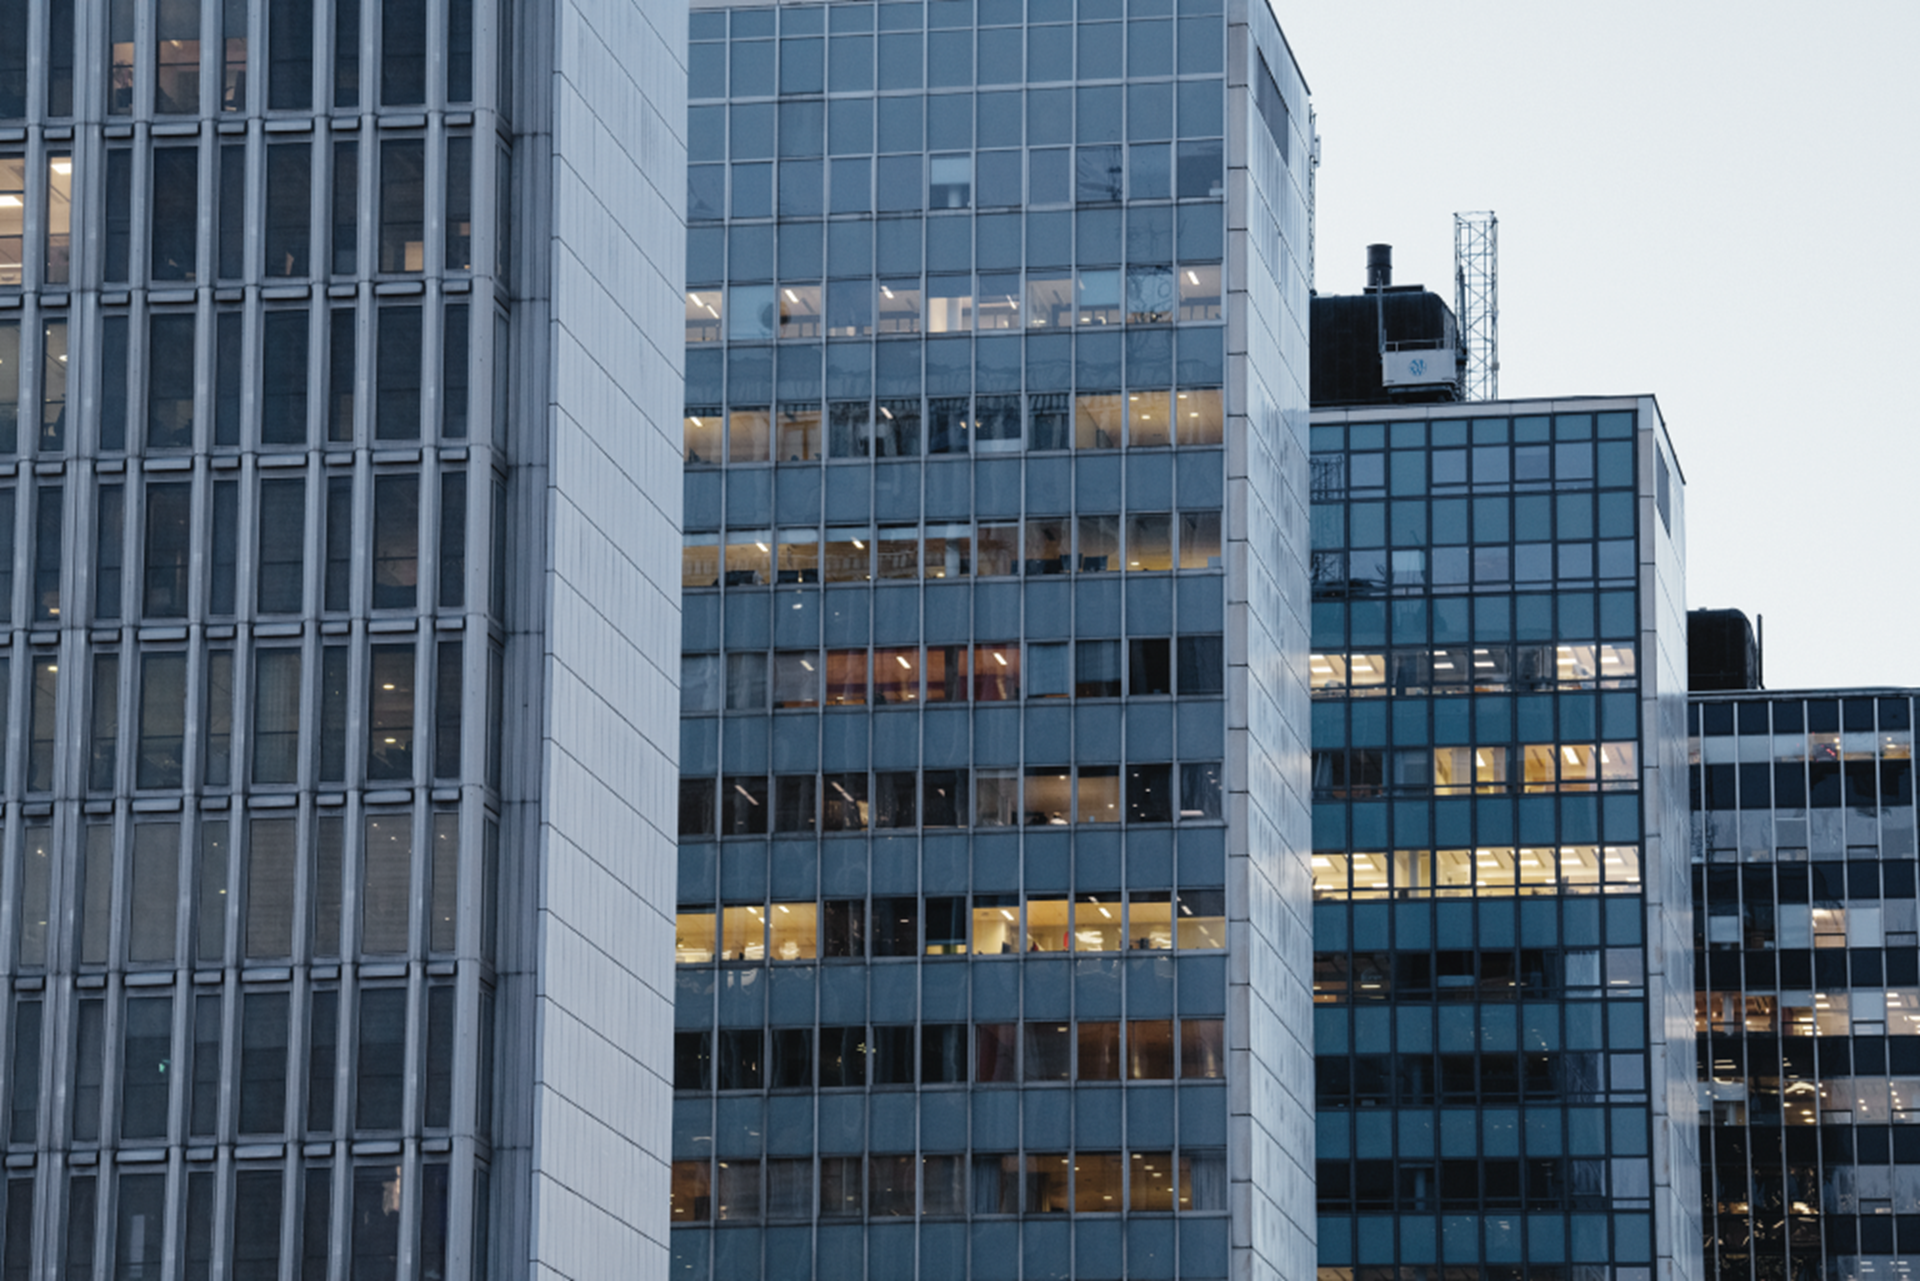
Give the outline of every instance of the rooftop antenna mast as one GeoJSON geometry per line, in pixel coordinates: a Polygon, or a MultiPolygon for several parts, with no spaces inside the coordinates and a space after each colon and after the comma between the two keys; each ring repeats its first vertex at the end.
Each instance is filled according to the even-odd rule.
{"type": "Polygon", "coordinates": [[[1455,213],[1454,218],[1456,286],[1456,316],[1461,344],[1468,358],[1462,398],[1469,401],[1498,400],[1499,353],[1498,344],[1497,216],[1491,211],[1455,213]]]}

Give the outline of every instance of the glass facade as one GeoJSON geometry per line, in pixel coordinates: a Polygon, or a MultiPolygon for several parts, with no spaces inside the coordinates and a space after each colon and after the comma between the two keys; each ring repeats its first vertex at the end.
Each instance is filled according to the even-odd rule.
{"type": "MultiPolygon", "coordinates": [[[[515,201],[537,210],[546,188],[512,184],[514,10],[502,0],[0,0],[0,974],[8,1119],[4,1267],[10,1277],[480,1278],[488,1275],[495,1194],[523,1221],[529,1167],[551,1162],[527,1136],[528,1072],[495,1102],[495,1066],[497,1021],[531,1027],[530,975],[551,1003],[579,993],[522,941],[529,898],[558,911],[526,868],[554,866],[517,816],[540,807],[537,715],[505,697],[548,632],[539,576],[571,571],[522,553],[565,469],[524,484],[527,463],[547,465],[512,400],[539,369],[541,331],[510,279],[543,279],[547,252],[509,253],[515,201]]],[[[678,216],[658,226],[663,300],[680,273],[678,216]]],[[[573,299],[554,289],[538,317],[568,323],[573,299]]],[[[529,34],[554,17],[532,4],[518,19],[529,34]]],[[[685,107],[676,87],[660,107],[671,120],[685,107]]]]}
{"type": "Polygon", "coordinates": [[[1911,691],[1859,690],[1700,697],[1689,711],[1699,1076],[1702,1083],[1701,1146],[1710,1271],[1724,1278],[1896,1278],[1905,1275],[1920,1244],[1920,1116],[1912,1110],[1920,1081],[1920,941],[1917,931],[1911,691]]]}
{"type": "MultiPolygon", "coordinates": [[[[695,8],[690,49],[685,530],[672,1204],[676,1277],[1225,1276],[1233,1265],[1228,1217],[1255,1138],[1231,1087],[1265,1014],[1234,1013],[1235,973],[1262,945],[1238,941],[1253,898],[1230,872],[1254,852],[1304,874],[1305,849],[1247,830],[1248,784],[1283,773],[1228,697],[1250,662],[1239,563],[1303,615],[1306,554],[1279,533],[1253,550],[1228,519],[1248,474],[1234,447],[1292,461],[1261,493],[1304,503],[1304,362],[1267,362],[1266,383],[1232,367],[1253,342],[1305,345],[1305,90],[1264,10],[1248,29],[1216,0],[934,2],[695,8]],[[1233,183],[1247,184],[1269,241],[1243,267],[1288,307],[1255,339],[1228,322],[1233,183]],[[1230,119],[1256,129],[1245,156],[1228,153],[1230,119]]],[[[1260,799],[1291,832],[1305,825],[1296,799],[1260,799]]],[[[1281,961],[1307,1009],[1305,945],[1281,961]]],[[[1297,1226],[1283,1247],[1297,1260],[1312,1250],[1297,1226]]]]}
{"type": "Polygon", "coordinates": [[[1651,402],[1612,401],[1315,414],[1312,443],[1314,922],[1320,1276],[1326,1281],[1420,1277],[1639,1281],[1693,1250],[1691,1233],[1672,1216],[1676,1187],[1691,1189],[1670,1145],[1676,1099],[1690,1125],[1692,1081],[1663,1044],[1673,981],[1671,873],[1659,856],[1676,785],[1655,686],[1666,680],[1660,581],[1679,530],[1679,498],[1651,402]]]}

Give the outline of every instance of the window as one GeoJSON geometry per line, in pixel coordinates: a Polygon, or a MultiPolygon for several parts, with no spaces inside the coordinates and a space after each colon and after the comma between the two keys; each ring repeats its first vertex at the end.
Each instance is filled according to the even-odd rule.
{"type": "Polygon", "coordinates": [[[434,704],[434,777],[442,779],[458,779],[461,773],[461,759],[463,660],[463,643],[458,639],[438,642],[436,660],[436,684],[434,704]]]}
{"type": "Polygon", "coordinates": [[[284,1132],[289,1040],[289,995],[284,992],[248,992],[243,997],[241,1016],[238,1129],[241,1134],[278,1134],[284,1132]]]}
{"type": "Polygon", "coordinates": [[[117,620],[121,613],[122,564],[123,560],[124,485],[118,484],[102,484],[97,491],[95,588],[96,594],[94,616],[96,620],[117,620]]]}
{"type": "Polygon", "coordinates": [[[356,1101],[356,1128],[366,1130],[396,1130],[400,1127],[405,1089],[406,993],[404,988],[371,988],[362,990],[360,998],[356,1101]]]}
{"type": "Polygon", "coordinates": [[[47,323],[43,329],[40,450],[45,453],[64,453],[67,440],[68,367],[68,327],[65,321],[47,323]]]}
{"type": "Polygon", "coordinates": [[[356,272],[359,224],[358,201],[359,154],[357,141],[348,140],[334,142],[332,157],[332,186],[330,220],[330,270],[334,276],[351,276],[356,272]]]}
{"type": "Polygon", "coordinates": [[[242,384],[244,376],[243,319],[239,310],[227,309],[216,313],[214,342],[213,443],[216,447],[238,447],[241,435],[242,384]]]}
{"type": "Polygon", "coordinates": [[[420,437],[422,310],[419,306],[386,306],[379,309],[380,330],[376,379],[376,438],[382,440],[414,440],[420,437]]]}
{"type": "Polygon", "coordinates": [[[421,139],[386,140],[381,144],[380,207],[380,234],[377,270],[383,273],[419,272],[425,267],[425,143],[421,139]]]}
{"type": "Polygon", "coordinates": [[[408,951],[409,910],[411,905],[412,819],[410,814],[369,816],[366,822],[362,885],[362,952],[369,954],[396,954],[408,951]]]}
{"type": "Polygon", "coordinates": [[[267,11],[267,49],[268,107],[275,109],[311,109],[313,96],[312,88],[315,41],[313,0],[277,0],[267,11]]]}
{"type": "Polygon", "coordinates": [[[195,891],[195,957],[201,964],[220,965],[225,957],[229,872],[228,822],[223,819],[206,819],[201,822],[195,891]]]}
{"type": "Polygon", "coordinates": [[[343,612],[351,607],[354,478],[349,474],[328,476],[326,484],[324,563],[322,574],[322,609],[329,612],[343,612]]]}
{"type": "Polygon", "coordinates": [[[109,281],[127,281],[130,277],[130,265],[132,232],[131,193],[132,159],[130,148],[117,147],[107,150],[105,180],[105,224],[103,276],[109,281]]]}
{"type": "Polygon", "coordinates": [[[368,779],[378,781],[408,781],[413,777],[414,707],[414,645],[406,644],[372,645],[370,655],[371,685],[368,726],[368,779]]]}
{"type": "Polygon", "coordinates": [[[293,935],[294,879],[297,837],[294,820],[257,818],[249,821],[245,915],[245,955],[248,960],[280,958],[291,955],[293,935]]]}
{"type": "MultiPolygon", "coordinates": [[[[150,483],[147,489],[147,511],[143,598],[143,614],[149,619],[185,617],[187,613],[191,507],[191,484],[186,482],[150,483]]],[[[109,617],[117,616],[118,571],[114,575],[115,609],[109,617]]],[[[103,577],[100,588],[103,593],[107,588],[103,577]]]]}
{"type": "Polygon", "coordinates": [[[143,654],[138,752],[136,759],[136,787],[144,789],[176,789],[182,786],[186,724],[185,711],[186,655],[177,651],[143,654]]]}
{"type": "MultiPolygon", "coordinates": [[[[165,1138],[168,1131],[168,1107],[172,1060],[172,996],[130,997],[126,1000],[122,1074],[122,1137],[127,1140],[165,1138]]],[[[156,1204],[149,1222],[155,1239],[162,1235],[156,1204]]],[[[164,1176],[155,1176],[156,1190],[163,1192],[155,1201],[164,1201],[164,1176]]],[[[158,1239],[152,1243],[153,1265],[158,1268],[158,1239]]],[[[127,1216],[123,1181],[123,1224],[127,1216]]]]}
{"type": "MultiPolygon", "coordinates": [[[[338,1045],[338,992],[330,989],[315,989],[310,998],[307,1068],[308,1093],[306,1131],[314,1133],[327,1133],[334,1129],[335,1074],[338,1045]]],[[[316,950],[316,955],[337,955],[337,951],[316,950]]]]}
{"type": "Polygon", "coordinates": [[[424,104],[426,100],[427,48],[427,25],[426,0],[384,0],[381,6],[382,104],[388,106],[407,106],[424,104]]]}
{"type": "Polygon", "coordinates": [[[231,785],[231,768],[233,716],[233,654],[231,650],[215,649],[208,652],[207,668],[205,736],[206,750],[205,781],[209,787],[225,788],[231,785]]]}
{"type": "Polygon", "coordinates": [[[361,19],[361,0],[334,0],[333,105],[337,108],[357,106],[359,102],[361,19]]]}
{"type": "Polygon", "coordinates": [[[155,7],[156,72],[155,89],[155,110],[162,114],[196,114],[199,109],[200,77],[200,0],[162,0],[155,7]]]}
{"type": "Polygon", "coordinates": [[[256,602],[262,614],[300,612],[303,605],[305,528],[305,479],[266,479],[260,485],[259,536],[259,559],[256,602]]]}
{"type": "Polygon", "coordinates": [[[43,653],[35,654],[32,674],[27,785],[28,791],[43,792],[51,790],[58,707],[58,663],[43,653]]]}
{"type": "Polygon", "coordinates": [[[27,67],[30,44],[28,36],[28,5],[14,1],[0,5],[0,118],[24,117],[27,113],[27,67]]]}
{"type": "Polygon", "coordinates": [[[18,1000],[15,1007],[9,1140],[15,1144],[34,1144],[37,1140],[40,1095],[43,1005],[39,1000],[18,1000]]]}
{"type": "Polygon", "coordinates": [[[71,154],[62,152],[48,155],[47,162],[46,242],[43,279],[50,284],[67,283],[70,272],[72,206],[71,197],[73,164],[71,154]]]}
{"type": "Polygon", "coordinates": [[[466,303],[447,303],[444,312],[442,360],[441,428],[443,437],[451,441],[466,438],[469,410],[469,311],[466,303]]]}
{"type": "Polygon", "coordinates": [[[261,439],[264,444],[304,444],[307,438],[308,313],[304,311],[269,311],[264,314],[262,341],[261,439]]]}
{"type": "MultiPolygon", "coordinates": [[[[0,453],[12,453],[18,448],[20,377],[20,327],[18,321],[0,322],[0,453]]],[[[4,273],[4,258],[5,246],[0,236],[0,273],[4,273]]],[[[112,326],[110,321],[104,328],[110,332],[112,326]]]]}
{"type": "Polygon", "coordinates": [[[311,174],[311,144],[305,141],[271,143],[266,149],[267,182],[265,220],[263,231],[265,272],[268,277],[300,277],[310,274],[311,174]]]}
{"type": "Polygon", "coordinates": [[[194,147],[156,147],[152,154],[150,273],[154,281],[190,281],[196,276],[197,256],[198,202],[197,198],[198,150],[194,147]]]}
{"type": "Polygon", "coordinates": [[[155,313],[150,318],[149,366],[147,420],[147,444],[150,449],[189,448],[193,445],[195,380],[194,365],[196,318],[192,313],[155,313]]]}
{"type": "Polygon", "coordinates": [[[299,755],[300,685],[300,650],[283,648],[262,648],[256,652],[256,670],[253,737],[253,780],[260,784],[285,784],[295,782],[299,755]]]}
{"type": "Polygon", "coordinates": [[[333,310],[330,317],[327,398],[324,413],[326,440],[347,442],[354,440],[356,343],[356,316],[352,307],[333,310]]]}
{"type": "Polygon", "coordinates": [[[411,609],[415,606],[419,558],[419,478],[417,474],[383,474],[375,477],[372,585],[372,604],[375,609],[411,609]]]}

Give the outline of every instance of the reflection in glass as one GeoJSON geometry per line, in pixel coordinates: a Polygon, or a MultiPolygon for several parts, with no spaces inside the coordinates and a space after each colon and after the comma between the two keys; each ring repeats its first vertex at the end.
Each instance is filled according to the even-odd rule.
{"type": "Polygon", "coordinates": [[[921,328],[921,293],[917,281],[882,281],[879,288],[877,333],[918,333],[921,328]]]}
{"type": "Polygon", "coordinates": [[[699,291],[688,291],[686,298],[686,343],[693,344],[720,341],[722,334],[723,291],[717,288],[699,291]]]}
{"type": "Polygon", "coordinates": [[[1178,272],[1178,321],[1221,320],[1221,268],[1219,264],[1195,264],[1181,267],[1178,272]]]}
{"type": "Polygon", "coordinates": [[[821,287],[817,285],[783,285],[780,289],[780,319],[779,338],[816,338],[820,336],[821,322],[821,287]]]}
{"type": "Polygon", "coordinates": [[[1027,326],[1032,327],[1067,328],[1072,325],[1073,307],[1073,282],[1070,275],[1029,277],[1026,284],[1027,314],[1027,326]]]}

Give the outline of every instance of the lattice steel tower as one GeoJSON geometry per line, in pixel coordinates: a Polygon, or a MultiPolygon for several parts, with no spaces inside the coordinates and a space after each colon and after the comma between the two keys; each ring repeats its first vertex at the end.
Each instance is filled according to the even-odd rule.
{"type": "Polygon", "coordinates": [[[1498,399],[1498,375],[1497,216],[1491,211],[1455,213],[1456,314],[1460,337],[1468,358],[1463,398],[1472,402],[1498,399]]]}

